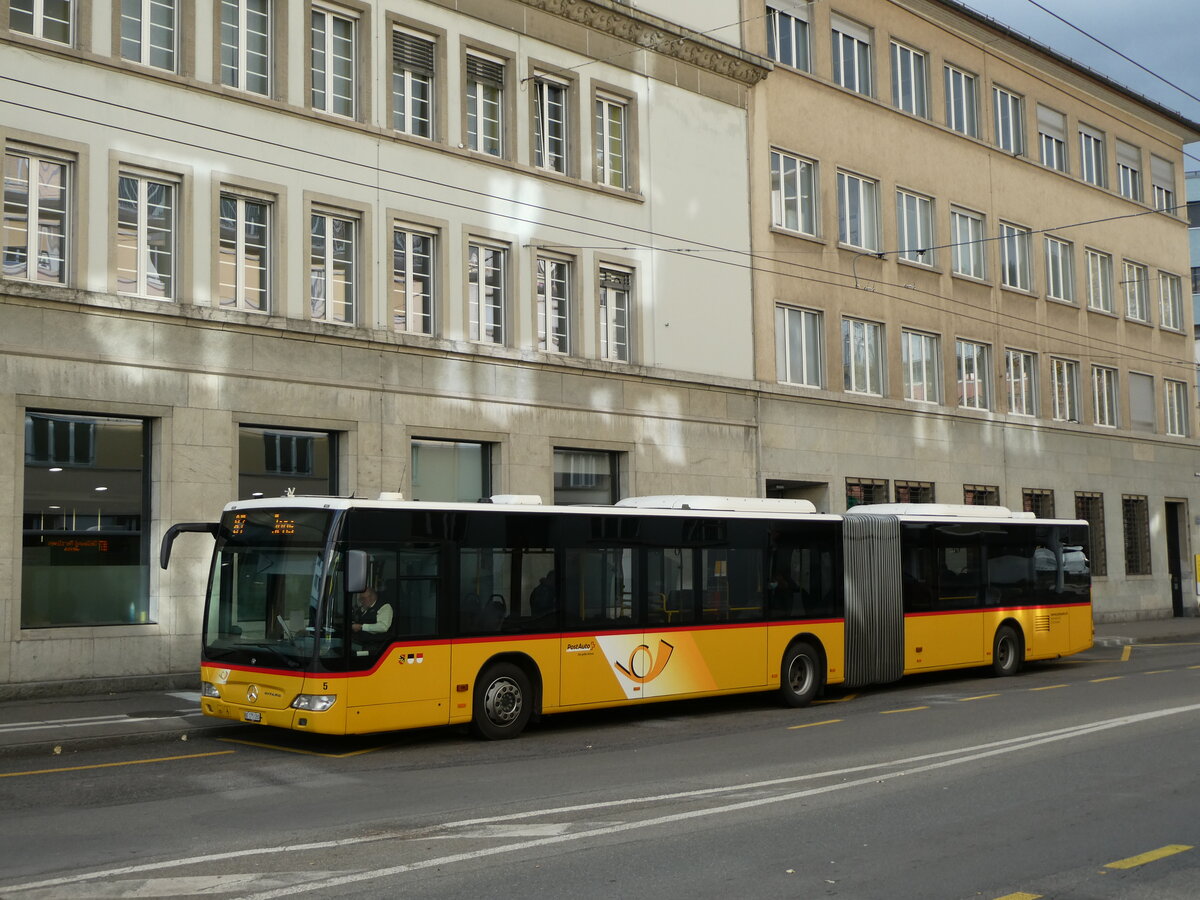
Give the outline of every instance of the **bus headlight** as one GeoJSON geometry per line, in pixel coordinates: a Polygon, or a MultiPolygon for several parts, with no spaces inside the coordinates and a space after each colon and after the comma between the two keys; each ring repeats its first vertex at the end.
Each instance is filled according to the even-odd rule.
{"type": "Polygon", "coordinates": [[[314,695],[300,694],[292,701],[291,706],[296,709],[318,712],[322,712],[327,710],[333,706],[337,699],[336,695],[314,695]]]}
{"type": "Polygon", "coordinates": [[[202,683],[202,697],[209,698],[220,699],[221,695],[217,687],[211,683],[206,681],[202,683]]]}

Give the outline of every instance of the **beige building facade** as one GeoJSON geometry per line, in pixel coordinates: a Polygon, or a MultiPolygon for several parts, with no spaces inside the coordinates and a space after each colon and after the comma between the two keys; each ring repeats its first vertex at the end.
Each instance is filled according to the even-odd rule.
{"type": "Polygon", "coordinates": [[[1096,581],[1097,616],[1133,619],[1195,610],[1191,550],[1197,544],[1190,322],[1172,319],[1171,276],[1187,273],[1185,219],[1156,203],[1156,189],[1182,190],[1181,145],[1197,127],[945,4],[697,3],[697,21],[666,22],[672,5],[592,0],[305,2],[215,0],[123,6],[113,0],[9,1],[0,28],[6,90],[0,120],[5,156],[4,266],[0,307],[0,492],[13,502],[0,527],[0,694],[194,679],[209,540],[181,538],[168,572],[155,565],[158,540],[173,522],[213,520],[227,500],[287,491],[470,500],[501,492],[588,503],[653,493],[805,496],[832,513],[868,499],[996,502],[1096,520],[1108,568],[1096,581]],[[910,74],[924,61],[925,110],[898,110],[891,91],[894,40],[910,74]],[[976,135],[946,123],[945,84],[963,92],[974,78],[976,135]],[[1017,115],[1020,147],[998,148],[993,115],[1001,99],[1017,115]],[[1042,162],[1038,127],[1061,122],[1064,171],[1042,162]],[[1122,197],[1130,155],[1135,146],[1141,194],[1122,197]],[[1084,173],[1080,149],[1098,144],[1095,166],[1084,173]],[[1183,588],[1171,599],[1172,560],[1183,588]]]}

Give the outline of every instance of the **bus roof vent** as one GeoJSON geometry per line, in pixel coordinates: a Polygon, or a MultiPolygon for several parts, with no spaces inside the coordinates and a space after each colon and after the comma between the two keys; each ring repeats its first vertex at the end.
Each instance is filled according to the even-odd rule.
{"type": "Polygon", "coordinates": [[[404,496],[402,492],[381,492],[378,496],[378,501],[399,502],[404,500],[404,496]]]}
{"type": "Polygon", "coordinates": [[[498,495],[492,495],[490,499],[493,504],[508,505],[542,505],[542,499],[540,495],[496,494],[498,495]]]}
{"type": "Polygon", "coordinates": [[[929,503],[885,503],[881,504],[865,504],[854,506],[847,510],[846,515],[864,514],[948,518],[974,518],[1011,519],[1019,516],[1006,507],[989,505],[964,505],[929,503]]]}
{"type": "Polygon", "coordinates": [[[807,500],[774,498],[751,498],[695,495],[659,495],[626,498],[617,502],[617,507],[634,508],[699,510],[719,511],[762,512],[797,514],[811,514],[817,512],[814,504],[807,500]]]}

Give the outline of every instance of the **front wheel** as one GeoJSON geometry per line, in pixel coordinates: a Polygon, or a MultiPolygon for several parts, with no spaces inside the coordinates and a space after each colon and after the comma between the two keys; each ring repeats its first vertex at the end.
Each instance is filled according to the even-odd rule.
{"type": "Polygon", "coordinates": [[[992,670],[994,675],[1000,677],[1015,675],[1019,671],[1022,660],[1022,649],[1020,635],[1010,626],[1004,625],[997,630],[994,640],[992,663],[992,670]]]}
{"type": "Polygon", "coordinates": [[[498,663],[487,668],[477,681],[474,695],[472,728],[478,736],[491,740],[514,738],[522,732],[531,717],[533,694],[529,678],[521,668],[510,663],[498,663]]]}
{"type": "Polygon", "coordinates": [[[800,641],[790,646],[784,656],[781,667],[781,677],[780,694],[784,703],[788,706],[797,708],[807,706],[819,694],[824,682],[824,672],[819,651],[811,643],[800,641]]]}

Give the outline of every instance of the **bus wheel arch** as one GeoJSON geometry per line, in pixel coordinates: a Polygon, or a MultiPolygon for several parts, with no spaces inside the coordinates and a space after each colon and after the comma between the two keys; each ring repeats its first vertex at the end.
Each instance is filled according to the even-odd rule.
{"type": "Polygon", "coordinates": [[[780,667],[780,696],[785,705],[796,708],[807,706],[821,693],[825,684],[827,669],[827,662],[823,646],[817,638],[808,633],[794,637],[783,654],[780,667]]]}
{"type": "Polygon", "coordinates": [[[995,676],[1002,677],[1018,674],[1023,661],[1025,644],[1023,633],[1018,623],[1011,619],[1007,619],[998,626],[993,638],[992,659],[992,671],[995,676]]]}
{"type": "Polygon", "coordinates": [[[540,713],[542,689],[540,673],[536,664],[529,658],[521,654],[504,654],[489,659],[480,669],[475,681],[472,708],[472,729],[477,736],[491,740],[510,739],[518,736],[534,716],[540,713]]]}

